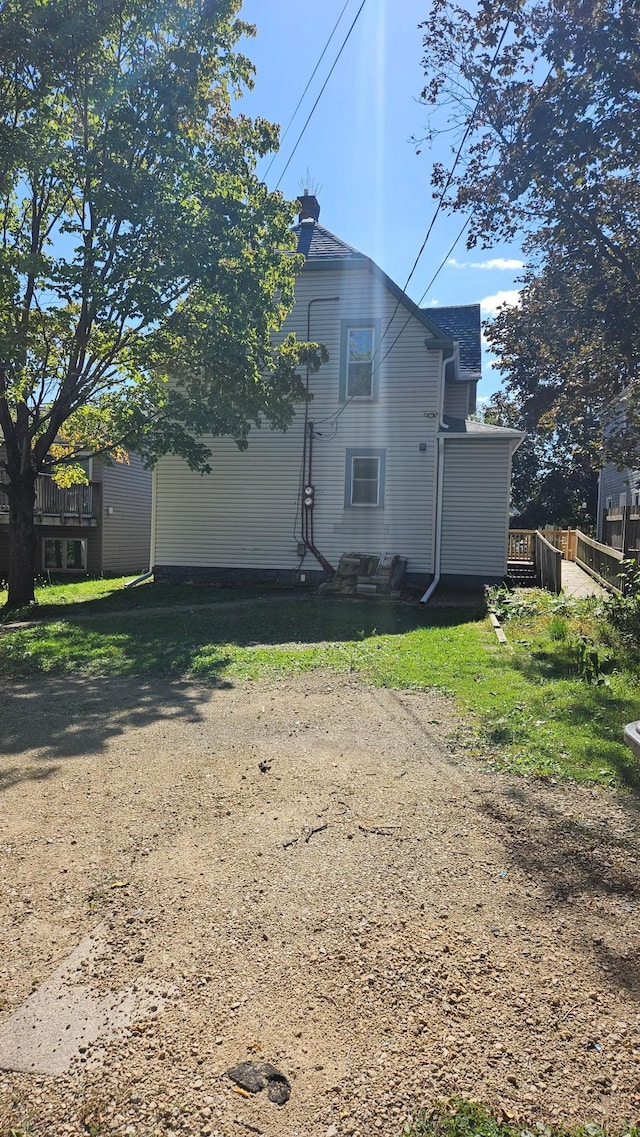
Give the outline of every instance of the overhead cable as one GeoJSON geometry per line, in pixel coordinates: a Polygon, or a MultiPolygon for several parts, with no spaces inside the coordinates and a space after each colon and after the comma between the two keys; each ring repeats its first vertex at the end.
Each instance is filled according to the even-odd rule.
{"type": "Polygon", "coordinates": [[[336,57],[308,116],[277,182],[275,189],[278,189],[283,178],[294,156],[298,146],[317,107],[335,68],[356,24],[361,13],[366,3],[366,0],[362,1],[354,19],[343,41],[336,57]]]}
{"type": "Polygon", "coordinates": [[[279,147],[274,153],[265,172],[263,181],[266,181],[268,175],[290,129],[310,86],[327,51],[344,13],[351,0],[345,0],[343,7],[323,48],[309,79],[281,137],[279,147]]]}

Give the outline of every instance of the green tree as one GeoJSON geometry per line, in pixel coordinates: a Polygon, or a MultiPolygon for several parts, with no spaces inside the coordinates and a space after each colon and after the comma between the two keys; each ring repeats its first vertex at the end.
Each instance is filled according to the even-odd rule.
{"type": "Polygon", "coordinates": [[[484,411],[484,420],[493,424],[527,430],[526,436],[514,455],[512,473],[512,526],[526,528],[537,528],[547,526],[564,528],[577,526],[588,530],[595,527],[597,504],[598,478],[597,471],[590,458],[591,441],[596,435],[587,424],[577,435],[564,424],[557,429],[541,427],[528,421],[518,400],[511,400],[501,391],[492,396],[484,411]]]}
{"type": "MultiPolygon", "coordinates": [[[[434,184],[451,210],[470,211],[469,247],[524,235],[529,266],[519,307],[503,312],[487,334],[499,358],[509,398],[517,400],[529,428],[538,426],[547,437],[565,427],[576,440],[585,422],[593,423],[593,437],[585,442],[585,456],[594,457],[599,448],[601,429],[625,392],[630,409],[636,403],[640,374],[640,140],[640,24],[636,0],[481,0],[473,11],[448,0],[433,0],[424,31],[426,85],[423,95],[436,114],[445,109],[461,154],[451,177],[442,165],[435,168],[434,184]]],[[[626,430],[607,433],[608,457],[621,464],[631,459],[639,433],[629,417],[626,430]]]]}
{"type": "Polygon", "coordinates": [[[170,449],[204,472],[209,455],[202,434],[228,434],[245,446],[250,427],[263,421],[283,429],[291,419],[293,400],[303,394],[295,369],[303,362],[317,363],[320,352],[289,337],[276,348],[271,343],[291,305],[298,258],[291,253],[292,206],[257,180],[254,163],[277,144],[277,127],[233,113],[235,99],[252,81],[252,65],[237,49],[238,39],[253,30],[237,19],[238,0],[6,0],[0,16],[0,435],[0,491],[8,497],[10,541],[9,606],[20,606],[33,600],[35,480],[49,457],[64,481],[64,466],[73,468],[75,443],[110,453],[134,445],[149,463],[170,449]]]}
{"type": "Polygon", "coordinates": [[[576,460],[586,470],[596,471],[604,460],[633,467],[639,461],[640,415],[629,394],[636,388],[640,352],[640,325],[636,322],[634,297],[611,265],[602,265],[600,273],[591,273],[577,256],[572,260],[546,243],[544,232],[526,245],[531,255],[534,244],[544,246],[544,259],[524,274],[518,305],[503,307],[486,329],[487,341],[498,358],[498,369],[502,372],[505,404],[517,409],[521,427],[536,433],[546,446],[559,447],[555,467],[569,471],[576,460]]]}

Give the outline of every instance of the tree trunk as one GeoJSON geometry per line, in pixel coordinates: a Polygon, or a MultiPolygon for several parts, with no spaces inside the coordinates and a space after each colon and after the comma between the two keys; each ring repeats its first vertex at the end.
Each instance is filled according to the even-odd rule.
{"type": "Polygon", "coordinates": [[[9,563],[7,608],[21,608],[35,601],[34,588],[36,541],[34,518],[35,492],[35,474],[30,471],[27,475],[21,476],[18,481],[10,481],[7,487],[9,503],[9,563]]]}

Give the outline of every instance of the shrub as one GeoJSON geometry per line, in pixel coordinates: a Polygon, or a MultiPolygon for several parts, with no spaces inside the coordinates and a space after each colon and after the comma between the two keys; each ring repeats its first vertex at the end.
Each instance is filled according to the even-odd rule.
{"type": "Polygon", "coordinates": [[[622,595],[616,594],[608,598],[604,605],[603,613],[604,619],[604,637],[620,655],[623,662],[637,671],[640,661],[640,568],[636,560],[621,561],[621,577],[623,589],[622,595]]]}

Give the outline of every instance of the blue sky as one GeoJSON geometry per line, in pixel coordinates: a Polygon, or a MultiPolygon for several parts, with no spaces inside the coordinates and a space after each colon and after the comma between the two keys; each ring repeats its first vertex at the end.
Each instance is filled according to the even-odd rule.
{"type": "MultiPolygon", "coordinates": [[[[434,160],[451,163],[454,134],[441,134],[434,148],[425,142],[417,148],[410,139],[423,137],[429,110],[418,102],[423,83],[421,32],[417,26],[427,15],[427,0],[368,0],[279,187],[288,198],[298,196],[307,171],[317,185],[323,225],[370,257],[401,286],[405,284],[436,208],[429,181],[434,160]]],[[[255,87],[237,109],[279,123],[284,131],[346,0],[246,0],[240,16],[257,27],[256,38],[243,41],[243,49],[257,68],[255,87]]],[[[519,247],[499,245],[489,250],[465,250],[464,237],[422,302],[429,306],[482,302],[484,316],[490,316],[501,299],[513,300],[522,257],[519,247]]],[[[362,0],[349,0],[340,25],[266,180],[274,188],[362,0]]],[[[462,226],[463,217],[441,213],[407,291],[417,303],[462,226]]],[[[485,354],[479,396],[486,399],[500,383],[485,354]]],[[[271,159],[262,162],[258,171],[263,177],[271,159]]]]}

